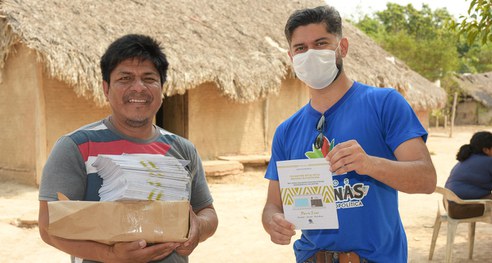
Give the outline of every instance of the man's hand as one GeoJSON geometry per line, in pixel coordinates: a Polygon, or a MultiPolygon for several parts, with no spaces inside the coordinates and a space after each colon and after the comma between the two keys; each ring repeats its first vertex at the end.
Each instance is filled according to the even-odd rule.
{"type": "Polygon", "coordinates": [[[269,229],[269,233],[271,237],[271,241],[277,244],[286,245],[290,244],[291,238],[296,234],[294,225],[285,219],[283,213],[275,213],[272,217],[268,224],[267,228],[269,229]]]}
{"type": "Polygon", "coordinates": [[[179,243],[159,243],[148,247],[146,241],[142,240],[131,242],[125,242],[117,243],[110,247],[109,251],[108,260],[104,262],[133,263],[145,263],[151,261],[163,259],[173,252],[179,245],[179,243]]]}
{"type": "Polygon", "coordinates": [[[351,140],[344,142],[337,145],[327,154],[326,159],[330,164],[332,172],[336,174],[341,174],[353,171],[357,172],[359,174],[370,174],[369,170],[372,164],[371,157],[367,154],[356,140],[351,140]]]}
{"type": "Polygon", "coordinates": [[[189,236],[187,241],[181,244],[176,248],[176,252],[181,255],[186,256],[190,255],[200,242],[204,241],[214,234],[217,228],[218,224],[218,220],[217,215],[214,208],[212,204],[199,210],[194,210],[190,205],[190,225],[189,236]]]}
{"type": "Polygon", "coordinates": [[[338,144],[330,151],[326,157],[331,166],[331,171],[337,174],[341,174],[353,171],[360,175],[367,175],[399,191],[407,193],[432,193],[435,188],[437,179],[436,172],[434,167],[428,150],[422,138],[416,137],[403,142],[394,150],[395,160],[368,155],[357,141],[353,140],[348,141],[338,144]]]}
{"type": "Polygon", "coordinates": [[[190,255],[197,246],[199,242],[200,234],[200,222],[197,216],[190,207],[190,226],[189,237],[187,241],[183,243],[178,247],[176,248],[176,252],[181,255],[186,256],[190,255]]]}
{"type": "Polygon", "coordinates": [[[284,245],[289,244],[293,236],[296,234],[294,225],[285,219],[283,212],[279,183],[278,181],[274,180],[270,180],[268,190],[268,194],[266,203],[263,211],[262,218],[262,222],[264,227],[266,231],[271,237],[271,241],[277,244],[284,245]]]}

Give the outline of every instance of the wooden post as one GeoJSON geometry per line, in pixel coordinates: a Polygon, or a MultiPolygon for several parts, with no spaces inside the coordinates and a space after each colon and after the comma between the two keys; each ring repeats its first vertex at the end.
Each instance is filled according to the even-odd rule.
{"type": "Polygon", "coordinates": [[[269,126],[269,97],[267,96],[264,101],[263,108],[263,127],[264,147],[264,151],[267,152],[269,151],[269,142],[268,138],[269,126]]]}
{"type": "Polygon", "coordinates": [[[450,131],[449,137],[452,138],[453,133],[454,123],[456,112],[457,101],[457,97],[458,93],[456,92],[455,91],[454,96],[452,112],[451,122],[450,131]]]}

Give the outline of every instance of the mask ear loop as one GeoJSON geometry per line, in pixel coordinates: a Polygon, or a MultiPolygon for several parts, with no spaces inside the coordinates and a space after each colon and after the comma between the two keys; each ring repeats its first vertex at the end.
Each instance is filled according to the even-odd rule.
{"type": "Polygon", "coordinates": [[[339,40],[337,46],[335,50],[334,49],[335,53],[336,53],[340,46],[341,40],[339,40]]]}
{"type": "Polygon", "coordinates": [[[338,42],[337,47],[335,50],[335,53],[339,48],[340,52],[340,55],[344,55],[342,54],[341,45],[341,41],[343,40],[343,36],[338,42]]]}

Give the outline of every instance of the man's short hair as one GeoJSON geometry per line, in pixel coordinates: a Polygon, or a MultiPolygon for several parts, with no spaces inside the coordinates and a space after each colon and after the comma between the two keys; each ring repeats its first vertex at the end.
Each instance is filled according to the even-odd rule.
{"type": "Polygon", "coordinates": [[[286,23],[284,32],[287,40],[290,46],[292,38],[293,31],[300,26],[303,26],[311,24],[325,24],[327,33],[335,34],[338,37],[342,37],[342,20],[338,11],[333,7],[326,5],[324,6],[319,6],[319,7],[296,10],[289,18],[286,23]]]}
{"type": "Polygon", "coordinates": [[[132,58],[137,58],[143,60],[148,60],[152,62],[158,71],[160,76],[161,84],[162,86],[165,82],[167,77],[168,61],[159,43],[154,39],[148,36],[136,34],[129,34],[119,38],[109,45],[109,46],[101,58],[100,64],[103,80],[110,84],[110,73],[123,61],[132,58]]]}

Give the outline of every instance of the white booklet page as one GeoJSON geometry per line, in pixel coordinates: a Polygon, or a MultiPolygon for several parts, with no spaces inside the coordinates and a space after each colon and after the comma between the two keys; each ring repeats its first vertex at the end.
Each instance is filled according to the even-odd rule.
{"type": "Polygon", "coordinates": [[[338,229],[338,220],[335,199],[332,177],[328,162],[324,158],[306,159],[283,161],[278,161],[277,165],[281,195],[285,219],[294,224],[296,228],[305,230],[312,229],[338,229]]]}

